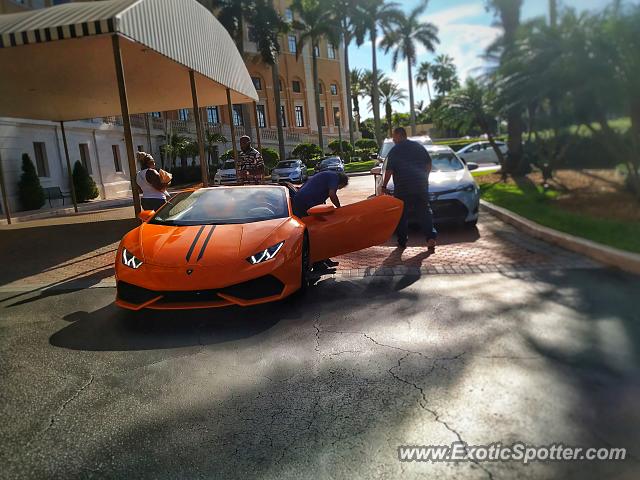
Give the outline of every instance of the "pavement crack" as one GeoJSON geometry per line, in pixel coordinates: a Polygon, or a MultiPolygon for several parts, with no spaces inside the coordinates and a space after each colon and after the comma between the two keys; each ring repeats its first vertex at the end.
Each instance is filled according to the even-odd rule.
{"type": "Polygon", "coordinates": [[[314,327],[316,331],[315,336],[315,343],[316,343],[315,347],[315,351],[319,353],[320,353],[320,338],[321,330],[320,330],[318,325],[314,323],[314,327]]]}
{"type": "MultiPolygon", "coordinates": [[[[442,425],[457,438],[457,440],[465,445],[469,444],[464,441],[460,433],[441,418],[440,414],[436,410],[429,408],[427,397],[423,388],[417,384],[402,377],[393,371],[400,368],[403,361],[412,353],[408,353],[398,359],[397,364],[387,370],[393,378],[405,384],[410,386],[419,391],[421,398],[418,402],[421,408],[431,414],[436,422],[442,425]]],[[[489,480],[493,480],[493,473],[489,470],[477,460],[471,460],[471,462],[484,471],[487,475],[489,480]]],[[[425,378],[431,375],[436,368],[439,360],[435,359],[431,368],[422,377],[425,378]]],[[[466,353],[464,352],[455,357],[445,358],[443,360],[448,360],[458,358],[466,353]]]]}
{"type": "Polygon", "coordinates": [[[91,385],[94,379],[94,375],[91,373],[89,380],[80,387],[81,388],[76,389],[74,393],[62,403],[55,413],[50,417],[49,422],[45,428],[41,433],[42,434],[46,433],[55,424],[56,418],[60,416],[65,409],[66,409],[67,405],[80,396],[83,391],[91,385]]]}

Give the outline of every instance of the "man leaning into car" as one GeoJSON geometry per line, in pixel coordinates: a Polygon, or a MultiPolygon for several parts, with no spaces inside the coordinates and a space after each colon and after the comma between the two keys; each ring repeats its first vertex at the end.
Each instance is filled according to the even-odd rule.
{"type": "Polygon", "coordinates": [[[390,151],[387,158],[387,166],[382,186],[383,193],[388,193],[387,186],[392,176],[394,183],[394,196],[404,202],[403,212],[396,231],[398,247],[406,249],[408,237],[408,220],[409,212],[414,212],[420,223],[422,231],[426,238],[428,248],[431,250],[435,249],[437,232],[433,225],[433,217],[428,198],[428,178],[432,165],[432,160],[424,146],[407,138],[406,129],[399,127],[393,131],[393,141],[395,145],[390,151]]]}

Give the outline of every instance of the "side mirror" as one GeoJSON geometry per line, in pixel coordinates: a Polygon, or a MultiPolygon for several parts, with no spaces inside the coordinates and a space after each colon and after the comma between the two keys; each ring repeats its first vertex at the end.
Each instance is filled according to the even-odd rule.
{"type": "Polygon", "coordinates": [[[310,215],[319,216],[330,214],[334,212],[335,208],[331,205],[321,204],[323,205],[318,205],[313,207],[309,209],[307,213],[310,215]]]}
{"type": "Polygon", "coordinates": [[[154,216],[155,212],[154,210],[143,210],[138,214],[138,218],[143,222],[147,222],[154,216]]]}
{"type": "Polygon", "coordinates": [[[382,166],[376,166],[371,169],[370,172],[373,175],[381,175],[382,166]]]}
{"type": "Polygon", "coordinates": [[[475,170],[479,168],[479,166],[477,163],[471,162],[469,162],[466,164],[469,171],[471,171],[475,170]]]}
{"type": "Polygon", "coordinates": [[[462,162],[466,165],[467,165],[467,162],[465,158],[461,156],[459,157],[462,162]]]}
{"type": "Polygon", "coordinates": [[[377,153],[373,153],[371,154],[370,155],[370,159],[376,160],[378,159],[378,155],[377,153]]]}

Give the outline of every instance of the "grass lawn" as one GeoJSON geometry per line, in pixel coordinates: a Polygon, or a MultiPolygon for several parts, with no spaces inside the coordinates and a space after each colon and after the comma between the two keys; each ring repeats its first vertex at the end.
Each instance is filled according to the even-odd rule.
{"type": "Polygon", "coordinates": [[[480,185],[482,198],[492,203],[510,210],[542,225],[561,231],[607,245],[628,251],[640,253],[640,222],[612,219],[598,218],[561,209],[555,204],[556,192],[550,192],[544,193],[537,187],[530,185],[524,187],[511,183],[484,183],[480,185]]]}

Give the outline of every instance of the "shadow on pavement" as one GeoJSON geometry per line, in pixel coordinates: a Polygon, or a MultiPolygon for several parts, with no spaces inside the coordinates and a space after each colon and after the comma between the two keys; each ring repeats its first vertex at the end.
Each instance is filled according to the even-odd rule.
{"type": "Polygon", "coordinates": [[[11,268],[0,269],[0,285],[7,284],[42,272],[91,252],[119,241],[126,232],[139,225],[139,221],[135,219],[124,219],[87,223],[74,223],[59,225],[51,225],[11,230],[1,230],[0,235],[0,265],[11,265],[11,268]]]}

